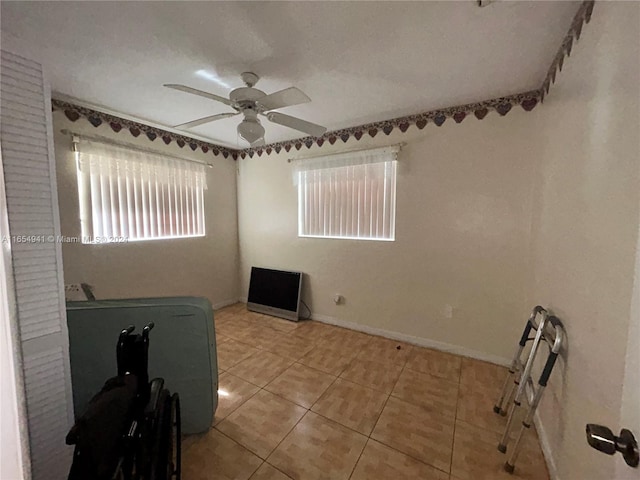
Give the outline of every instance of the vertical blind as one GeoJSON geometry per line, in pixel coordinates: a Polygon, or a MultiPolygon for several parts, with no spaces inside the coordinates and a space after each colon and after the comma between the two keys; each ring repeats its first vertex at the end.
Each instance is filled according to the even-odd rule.
{"type": "Polygon", "coordinates": [[[298,187],[298,232],[300,237],[317,237],[380,240],[395,240],[395,213],[396,193],[397,147],[388,147],[382,149],[378,149],[297,161],[294,168],[294,177],[298,187]]]}
{"type": "Polygon", "coordinates": [[[79,143],[76,160],[82,236],[82,243],[102,243],[200,236],[205,235],[204,191],[206,187],[205,165],[101,143],[83,141],[79,143]]]}

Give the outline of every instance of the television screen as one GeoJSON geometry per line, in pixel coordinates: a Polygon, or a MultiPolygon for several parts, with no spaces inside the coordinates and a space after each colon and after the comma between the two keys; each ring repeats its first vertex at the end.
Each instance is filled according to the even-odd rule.
{"type": "Polygon", "coordinates": [[[302,274],[298,272],[281,271],[256,267],[252,267],[247,305],[249,310],[281,316],[296,320],[298,319],[298,309],[302,274]]]}

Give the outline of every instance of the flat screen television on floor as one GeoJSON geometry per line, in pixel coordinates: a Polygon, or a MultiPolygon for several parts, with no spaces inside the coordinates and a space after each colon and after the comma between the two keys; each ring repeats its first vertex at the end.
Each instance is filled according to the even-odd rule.
{"type": "Polygon", "coordinates": [[[280,317],[298,322],[302,277],[302,273],[296,272],[275,270],[256,267],[252,267],[247,305],[248,310],[280,317]]]}

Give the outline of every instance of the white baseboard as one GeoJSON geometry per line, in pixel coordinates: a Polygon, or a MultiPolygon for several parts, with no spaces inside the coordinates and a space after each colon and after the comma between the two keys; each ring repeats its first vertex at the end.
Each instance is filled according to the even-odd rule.
{"type": "Polygon", "coordinates": [[[391,339],[401,341],[418,346],[424,347],[459,355],[496,364],[503,366],[510,366],[511,360],[506,358],[456,345],[401,333],[343,320],[328,316],[317,314],[312,314],[311,319],[324,323],[329,324],[391,339]]]}
{"type": "Polygon", "coordinates": [[[216,303],[212,305],[213,310],[217,310],[236,303],[241,302],[246,303],[246,301],[242,302],[244,301],[242,299],[234,298],[235,299],[230,299],[219,302],[216,303]]]}
{"type": "MultiPolygon", "coordinates": [[[[463,356],[507,367],[511,364],[511,359],[506,358],[471,349],[461,346],[433,340],[427,338],[414,336],[397,332],[339,319],[334,317],[318,314],[312,314],[311,319],[320,322],[387,338],[400,341],[414,345],[433,349],[463,356]]],[[[246,304],[247,297],[237,300],[246,304]]]]}
{"type": "Polygon", "coordinates": [[[534,423],[541,447],[550,476],[550,480],[561,480],[558,474],[557,468],[547,433],[538,411],[535,412],[534,419],[534,423]]]}

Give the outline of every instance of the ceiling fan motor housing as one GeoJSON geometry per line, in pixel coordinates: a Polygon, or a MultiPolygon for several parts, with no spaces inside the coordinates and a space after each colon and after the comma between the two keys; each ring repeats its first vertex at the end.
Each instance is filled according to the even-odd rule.
{"type": "Polygon", "coordinates": [[[259,76],[252,72],[244,72],[240,75],[243,81],[248,87],[252,87],[258,82],[259,78],[259,76]]]}
{"type": "Polygon", "coordinates": [[[267,95],[262,91],[254,88],[248,87],[240,87],[242,88],[237,88],[231,91],[229,95],[230,100],[235,103],[246,102],[254,102],[259,99],[267,95]]]}

